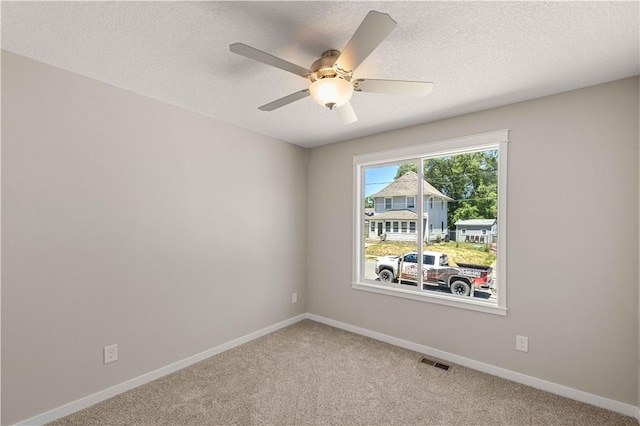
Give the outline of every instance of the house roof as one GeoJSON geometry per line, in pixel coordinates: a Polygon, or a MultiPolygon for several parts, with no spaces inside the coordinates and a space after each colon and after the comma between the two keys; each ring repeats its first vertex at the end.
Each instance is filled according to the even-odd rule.
{"type": "Polygon", "coordinates": [[[497,220],[495,219],[471,219],[467,220],[460,220],[455,223],[455,226],[491,226],[495,224],[497,220]]]}
{"type": "MultiPolygon", "coordinates": [[[[408,171],[400,177],[377,193],[370,196],[374,198],[379,197],[408,196],[416,196],[417,190],[418,174],[412,171],[408,171]]],[[[453,201],[453,199],[443,194],[429,183],[425,179],[424,184],[424,194],[427,195],[443,199],[449,201],[453,201]]]]}

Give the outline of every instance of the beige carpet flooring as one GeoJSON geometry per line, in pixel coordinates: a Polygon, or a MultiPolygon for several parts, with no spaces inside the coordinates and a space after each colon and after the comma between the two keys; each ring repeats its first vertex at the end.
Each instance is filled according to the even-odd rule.
{"type": "Polygon", "coordinates": [[[105,401],[52,423],[56,425],[224,425],[228,424],[327,425],[591,425],[638,425],[635,419],[456,365],[447,371],[420,362],[420,354],[308,320],[300,322],[105,401]]]}

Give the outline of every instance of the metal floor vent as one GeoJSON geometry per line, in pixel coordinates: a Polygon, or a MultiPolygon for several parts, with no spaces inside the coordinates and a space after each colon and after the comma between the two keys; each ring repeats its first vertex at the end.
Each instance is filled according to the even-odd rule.
{"type": "Polygon", "coordinates": [[[419,362],[423,363],[448,371],[450,368],[450,366],[433,360],[423,357],[419,362]]]}

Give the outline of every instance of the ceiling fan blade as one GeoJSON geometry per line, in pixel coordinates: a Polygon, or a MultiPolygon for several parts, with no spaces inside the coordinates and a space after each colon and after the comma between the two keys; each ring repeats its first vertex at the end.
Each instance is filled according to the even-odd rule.
{"type": "Polygon", "coordinates": [[[344,124],[350,124],[357,121],[357,117],[350,102],[347,102],[341,106],[336,108],[337,114],[340,120],[344,124]]]}
{"type": "Polygon", "coordinates": [[[277,100],[264,105],[259,107],[259,110],[264,111],[272,111],[276,109],[284,106],[301,99],[306,97],[310,94],[308,89],[305,89],[286,96],[277,100]]]}
{"type": "Polygon", "coordinates": [[[390,33],[398,24],[387,14],[371,10],[366,16],[361,24],[343,50],[335,64],[338,69],[345,72],[351,72],[357,68],[369,55],[390,33]]]}
{"type": "Polygon", "coordinates": [[[249,46],[242,43],[234,43],[229,46],[231,52],[241,55],[254,60],[295,74],[306,78],[311,72],[307,69],[267,53],[249,46]]]}
{"type": "Polygon", "coordinates": [[[421,81],[385,80],[376,79],[358,79],[353,81],[354,89],[355,91],[395,94],[415,96],[424,96],[430,93],[433,87],[433,83],[421,81]]]}

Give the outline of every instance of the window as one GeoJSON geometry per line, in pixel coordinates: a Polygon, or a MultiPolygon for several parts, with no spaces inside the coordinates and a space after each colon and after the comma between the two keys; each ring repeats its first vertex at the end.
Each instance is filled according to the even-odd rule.
{"type": "Polygon", "coordinates": [[[371,221],[370,224],[370,232],[373,233],[375,232],[375,222],[371,221]]]}
{"type": "Polygon", "coordinates": [[[487,234],[487,230],[485,229],[482,230],[482,235],[486,235],[487,234]]]}
{"type": "Polygon", "coordinates": [[[414,253],[410,254],[405,255],[403,261],[407,263],[417,263],[417,255],[414,253]]]}
{"type": "MultiPolygon", "coordinates": [[[[502,315],[506,315],[506,208],[508,130],[493,132],[354,156],[354,248],[352,288],[359,290],[502,315]],[[383,241],[364,244],[363,227],[365,200],[369,198],[385,198],[385,208],[393,206],[393,197],[406,196],[406,206],[414,205],[414,210],[401,213],[414,215],[415,220],[399,221],[385,221],[385,229],[390,232],[392,225],[395,232],[408,230],[407,241],[383,241]],[[434,245],[429,241],[434,222],[441,221],[441,232],[445,231],[445,224],[472,219],[496,219],[498,225],[492,241],[500,241],[499,245],[490,247],[487,239],[465,242],[464,237],[434,245]],[[440,202],[442,213],[433,213],[434,197],[440,202]],[[438,270],[448,264],[457,277],[438,270]],[[471,268],[466,264],[478,264],[483,268],[471,268]],[[417,194],[414,200],[407,192],[417,194]],[[472,252],[483,257],[471,257],[472,252]],[[391,255],[378,257],[381,252],[391,255]],[[415,203],[416,198],[425,202],[415,203]]],[[[463,235],[467,229],[460,228],[463,235]]]]}
{"type": "Polygon", "coordinates": [[[392,198],[385,198],[385,210],[389,210],[392,209],[392,198]]]}
{"type": "Polygon", "coordinates": [[[406,197],[406,208],[409,209],[415,209],[415,197],[411,196],[412,197],[407,196],[409,197],[406,197]]]}
{"type": "Polygon", "coordinates": [[[391,232],[391,222],[387,221],[386,223],[385,221],[385,232],[391,232]]]}

